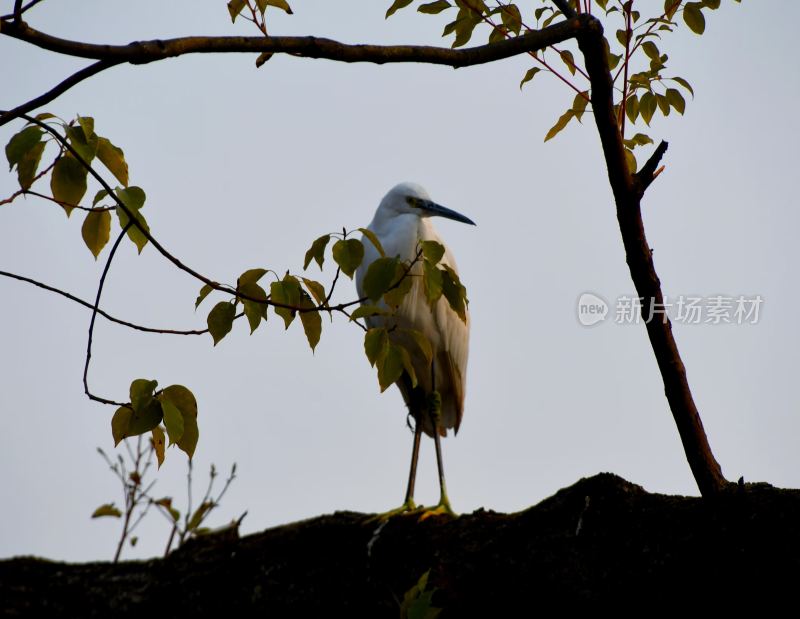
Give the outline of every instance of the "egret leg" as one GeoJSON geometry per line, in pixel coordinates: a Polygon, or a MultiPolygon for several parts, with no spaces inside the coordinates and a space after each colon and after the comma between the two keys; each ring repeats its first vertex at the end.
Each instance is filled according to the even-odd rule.
{"type": "Polygon", "coordinates": [[[421,423],[416,422],[415,427],[413,443],[412,454],[407,491],[405,501],[400,507],[378,515],[373,518],[376,520],[386,520],[394,516],[415,511],[418,509],[413,497],[414,493],[416,475],[422,429],[421,423]]]}
{"type": "Polygon", "coordinates": [[[432,424],[440,488],[440,500],[436,507],[424,510],[420,518],[420,521],[432,516],[447,514],[453,516],[457,515],[451,508],[448,495],[447,495],[440,438],[440,435],[438,430],[441,417],[441,394],[436,390],[435,371],[435,362],[431,369],[432,384],[433,390],[428,399],[428,411],[432,424]]]}

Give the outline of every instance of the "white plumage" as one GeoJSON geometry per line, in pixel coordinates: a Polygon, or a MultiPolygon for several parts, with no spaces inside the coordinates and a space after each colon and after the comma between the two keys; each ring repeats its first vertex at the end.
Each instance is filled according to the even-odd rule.
{"type": "MultiPolygon", "coordinates": [[[[433,352],[433,376],[424,356],[414,345],[409,336],[398,330],[390,332],[390,338],[403,345],[411,354],[412,363],[419,385],[414,389],[406,373],[397,383],[417,427],[407,503],[411,498],[419,439],[419,429],[436,438],[438,456],[438,434],[445,436],[449,428],[458,431],[463,414],[469,338],[469,314],[465,323],[453,310],[445,298],[441,297],[432,309],[426,299],[422,284],[422,265],[417,261],[411,272],[414,282],[394,317],[373,316],[366,320],[370,327],[395,325],[419,331],[430,341],[433,352]],[[429,397],[435,389],[441,396],[441,417],[435,434],[428,408],[429,397]]],[[[440,264],[446,264],[457,272],[456,262],[452,254],[436,231],[429,218],[439,216],[474,225],[472,221],[456,212],[434,203],[422,187],[413,183],[401,183],[390,190],[382,200],[368,228],[376,235],[388,257],[398,256],[403,260],[413,260],[417,253],[420,241],[433,240],[444,246],[445,252],[440,264]]],[[[363,280],[369,266],[380,254],[368,239],[364,238],[365,257],[356,275],[356,283],[360,297],[364,297],[363,280]]],[[[443,473],[440,466],[440,475],[443,487],[443,473]]]]}

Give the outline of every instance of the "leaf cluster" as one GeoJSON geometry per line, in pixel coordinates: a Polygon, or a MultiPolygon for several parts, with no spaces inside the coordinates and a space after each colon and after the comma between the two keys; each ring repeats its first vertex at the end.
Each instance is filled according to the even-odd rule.
{"type": "Polygon", "coordinates": [[[112,435],[116,445],[126,438],[151,432],[152,439],[159,467],[165,458],[166,438],[169,438],[169,445],[175,445],[192,458],[199,438],[197,402],[192,392],[182,385],[172,385],[156,392],[157,380],[137,379],[130,384],[130,402],[116,410],[111,421],[112,435]]]}

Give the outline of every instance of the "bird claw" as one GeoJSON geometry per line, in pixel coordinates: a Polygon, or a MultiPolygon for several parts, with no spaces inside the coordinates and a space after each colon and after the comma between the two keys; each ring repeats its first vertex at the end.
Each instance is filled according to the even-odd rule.
{"type": "Polygon", "coordinates": [[[429,518],[433,517],[446,515],[455,518],[459,516],[451,507],[448,500],[444,499],[435,507],[431,508],[420,508],[417,510],[420,514],[418,521],[421,522],[429,518]]]}
{"type": "Polygon", "coordinates": [[[370,517],[366,522],[384,522],[395,516],[413,514],[420,511],[424,511],[424,506],[417,506],[413,499],[408,499],[404,504],[399,507],[383,513],[380,513],[370,517]]]}

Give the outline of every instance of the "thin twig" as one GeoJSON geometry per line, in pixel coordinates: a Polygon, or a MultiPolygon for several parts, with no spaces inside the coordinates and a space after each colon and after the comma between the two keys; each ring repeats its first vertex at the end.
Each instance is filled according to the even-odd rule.
{"type": "MultiPolygon", "coordinates": [[[[27,102],[22,104],[11,110],[0,113],[0,126],[4,125],[16,118],[23,117],[24,114],[50,102],[77,84],[107,69],[122,63],[124,61],[110,60],[102,60],[76,72],[43,94],[27,102]]],[[[5,28],[5,21],[2,26],[5,28]]]]}
{"type": "Polygon", "coordinates": [[[108,257],[99,282],[95,302],[93,306],[88,335],[87,349],[83,375],[83,381],[85,393],[91,400],[111,405],[120,406],[128,406],[128,404],[114,401],[91,394],[88,384],[88,374],[91,357],[91,353],[94,327],[100,300],[106,277],[112,261],[118,247],[132,225],[133,220],[132,218],[123,229],[113,245],[108,257]]]}
{"type": "MultiPolygon", "coordinates": [[[[135,330],[143,332],[151,333],[175,335],[202,335],[208,333],[208,328],[197,330],[184,330],[166,329],[142,326],[134,323],[117,318],[98,307],[97,313],[110,321],[135,330]]],[[[35,286],[60,295],[89,309],[95,309],[92,304],[69,293],[31,278],[0,270],[0,276],[2,276],[29,283],[35,286]]],[[[234,320],[241,318],[244,314],[240,313],[235,316],[234,320]]]]}

